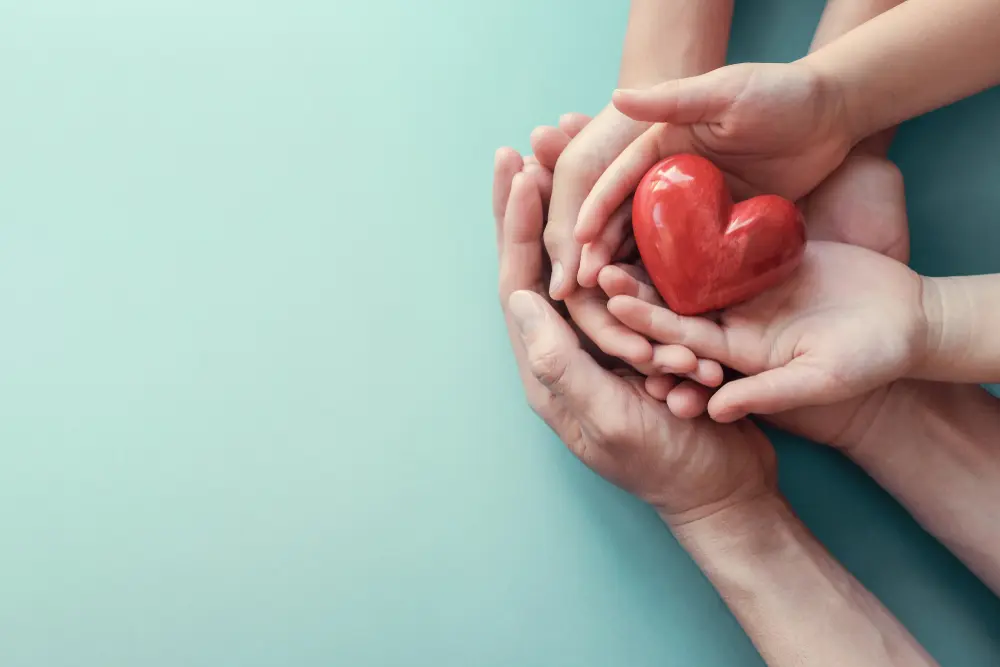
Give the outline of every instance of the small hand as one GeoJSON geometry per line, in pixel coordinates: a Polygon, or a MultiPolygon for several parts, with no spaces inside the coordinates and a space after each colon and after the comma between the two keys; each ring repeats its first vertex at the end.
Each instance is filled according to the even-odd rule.
{"type": "Polygon", "coordinates": [[[664,344],[679,344],[748,376],[725,384],[708,402],[708,411],[716,421],[729,422],[751,413],[770,414],[801,407],[830,404],[853,398],[906,375],[925,351],[928,326],[923,313],[923,280],[903,264],[868,250],[843,244],[817,241],[809,244],[801,267],[787,282],[743,304],[722,312],[718,323],[703,317],[682,317],[636,298],[618,295],[610,300],[607,308],[628,327],[664,344]]]}
{"type": "Polygon", "coordinates": [[[679,153],[695,153],[709,158],[725,173],[736,200],[763,193],[780,195],[795,201],[807,194],[842,163],[854,143],[837,89],[802,64],[742,64],[727,66],[697,77],[669,81],[646,90],[617,91],[612,101],[617,109],[632,119],[657,123],[624,150],[600,177],[580,211],[575,237],[578,244],[597,241],[613,213],[635,189],[643,176],[658,160],[679,153]]]}
{"type": "MultiPolygon", "coordinates": [[[[901,389],[905,392],[905,383],[894,382],[880,387],[866,394],[833,404],[796,409],[765,416],[766,420],[774,425],[803,437],[843,450],[854,450],[864,445],[870,428],[880,417],[889,396],[901,389]]],[[[665,402],[675,417],[688,419],[700,416],[705,410],[712,391],[691,382],[675,383],[673,378],[654,377],[646,378],[645,389],[653,398],[665,402]]],[[[638,280],[620,266],[612,265],[602,270],[600,280],[610,296],[625,295],[635,297],[654,306],[663,306],[663,302],[652,288],[638,280]]]]}
{"type": "MultiPolygon", "coordinates": [[[[623,207],[613,218],[613,224],[606,229],[601,242],[593,246],[601,256],[595,262],[594,253],[583,255],[580,275],[593,271],[580,283],[587,286],[576,290],[565,299],[565,305],[575,326],[605,354],[621,359],[643,374],[653,376],[668,374],[682,375],[709,386],[717,386],[722,380],[722,369],[715,361],[697,360],[692,353],[678,346],[651,345],[649,341],[624,326],[606,310],[607,297],[597,286],[597,270],[610,260],[625,261],[637,256],[631,230],[630,207],[623,207]]],[[[551,172],[574,139],[592,121],[583,114],[570,113],[561,116],[557,127],[543,126],[535,128],[531,135],[531,144],[534,156],[524,161],[524,169],[539,186],[543,202],[548,203],[553,181],[551,172]]],[[[641,268],[633,266],[634,275],[645,275],[641,268]]],[[[558,222],[549,220],[547,230],[558,222]]]]}
{"type": "Polygon", "coordinates": [[[706,420],[680,420],[673,417],[665,405],[649,396],[642,388],[643,379],[635,374],[618,375],[603,368],[581,348],[579,337],[545,297],[545,253],[542,245],[543,201],[534,179],[517,171],[524,163],[510,148],[498,152],[494,176],[494,196],[500,198],[509,193],[506,201],[494,201],[500,259],[500,297],[521,376],[530,404],[579,458],[594,471],[654,506],[665,519],[674,525],[692,522],[719,510],[775,492],[775,455],[765,436],[748,421],[723,426],[706,420]]]}

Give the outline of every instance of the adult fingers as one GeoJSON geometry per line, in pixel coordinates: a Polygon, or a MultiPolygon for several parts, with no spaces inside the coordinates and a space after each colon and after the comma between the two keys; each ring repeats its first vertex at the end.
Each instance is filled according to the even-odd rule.
{"type": "Polygon", "coordinates": [[[620,380],[603,369],[580,348],[579,341],[566,321],[562,319],[542,296],[532,291],[523,290],[512,293],[508,301],[508,307],[526,353],[527,365],[533,377],[559,399],[563,407],[578,418],[587,419],[601,411],[607,387],[620,380]]]}
{"type": "Polygon", "coordinates": [[[573,112],[562,115],[559,119],[558,124],[558,128],[564,132],[572,138],[576,136],[591,120],[590,116],[580,113],[573,112]]]}
{"type": "Polygon", "coordinates": [[[569,144],[572,138],[569,134],[559,128],[548,126],[539,126],[534,129],[530,136],[530,143],[532,151],[540,165],[551,171],[555,170],[558,159],[569,144]]]}
{"type": "Polygon", "coordinates": [[[494,162],[494,171],[492,191],[492,205],[496,228],[498,251],[500,250],[503,234],[502,230],[507,204],[511,190],[511,186],[514,176],[521,170],[523,163],[521,156],[513,148],[503,147],[496,151],[494,162]]]}
{"type": "Polygon", "coordinates": [[[578,283],[584,287],[594,287],[598,285],[598,274],[602,268],[608,265],[623,244],[628,231],[631,220],[632,199],[628,198],[613,214],[597,239],[585,245],[582,250],[580,267],[578,275],[578,283]]]}
{"type": "Polygon", "coordinates": [[[837,390],[828,373],[821,369],[804,362],[800,358],[786,365],[732,381],[720,388],[708,403],[708,411],[714,420],[723,423],[735,421],[750,414],[766,415],[804,407],[833,403],[848,398],[849,394],[837,390]]]}

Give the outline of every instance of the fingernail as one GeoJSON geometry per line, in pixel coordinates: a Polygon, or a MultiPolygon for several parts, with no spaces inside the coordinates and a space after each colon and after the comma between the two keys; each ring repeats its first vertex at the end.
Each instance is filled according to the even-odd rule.
{"type": "Polygon", "coordinates": [[[564,270],[562,264],[557,261],[552,264],[550,287],[550,294],[554,294],[562,284],[564,279],[564,270]]]}
{"type": "Polygon", "coordinates": [[[523,291],[513,292],[509,299],[508,304],[512,317],[522,336],[526,336],[531,334],[537,326],[540,319],[541,312],[535,300],[528,292],[523,291]]]}

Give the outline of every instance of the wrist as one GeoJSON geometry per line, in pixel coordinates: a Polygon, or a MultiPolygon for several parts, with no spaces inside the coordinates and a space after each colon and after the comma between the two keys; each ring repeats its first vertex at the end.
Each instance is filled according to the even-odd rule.
{"type": "Polygon", "coordinates": [[[660,516],[681,544],[706,571],[725,565],[725,561],[731,558],[739,560],[762,557],[778,546],[773,540],[776,526],[793,524],[799,522],[783,497],[776,489],[741,502],[726,505],[692,519],[689,515],[683,518],[660,511],[660,516]]]}
{"type": "Polygon", "coordinates": [[[945,300],[946,291],[940,279],[931,277],[921,276],[921,319],[923,334],[920,339],[910,371],[908,375],[913,378],[929,379],[936,376],[935,369],[941,356],[941,350],[944,344],[945,300]]]}
{"type": "Polygon", "coordinates": [[[853,92],[849,84],[826,59],[821,49],[792,63],[807,69],[813,78],[823,100],[831,110],[832,120],[836,131],[852,148],[877,132],[881,128],[872,127],[865,104],[853,92]]]}

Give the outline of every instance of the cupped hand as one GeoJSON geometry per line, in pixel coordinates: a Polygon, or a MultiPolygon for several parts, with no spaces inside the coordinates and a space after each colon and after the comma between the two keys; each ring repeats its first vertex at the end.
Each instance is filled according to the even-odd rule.
{"type": "Polygon", "coordinates": [[[702,317],[684,317],[635,297],[617,296],[609,300],[608,309],[621,321],[634,330],[664,344],[679,344],[748,376],[723,385],[708,402],[708,411],[716,421],[729,422],[750,414],[771,414],[801,407],[830,404],[856,397],[906,375],[926,350],[927,326],[923,308],[923,279],[903,264],[869,250],[840,243],[810,241],[801,266],[789,281],[745,303],[721,312],[718,322],[702,317]]]}
{"type": "Polygon", "coordinates": [[[654,506],[669,524],[686,524],[730,506],[746,502],[775,491],[776,468],[773,450],[765,436],[748,421],[724,425],[705,420],[681,420],[674,417],[666,406],[643,391],[643,378],[635,374],[619,374],[605,369],[584,350],[571,325],[555,309],[546,296],[547,272],[542,240],[543,202],[536,180],[521,171],[523,161],[512,149],[502,149],[497,156],[494,178],[494,207],[500,263],[500,298],[525,391],[530,404],[580,460],[602,476],[654,506]]]}
{"type": "Polygon", "coordinates": [[[839,91],[802,63],[782,64],[746,63],[724,67],[700,76],[669,81],[645,90],[617,90],[612,102],[621,113],[635,120],[656,123],[625,149],[600,177],[580,210],[575,236],[577,243],[587,244],[599,240],[611,217],[636,188],[643,175],[659,160],[678,153],[696,153],[709,159],[723,171],[737,201],[756,194],[777,194],[796,201],[811,191],[840,165],[854,144],[839,91]]]}
{"type": "MultiPolygon", "coordinates": [[[[722,379],[722,370],[717,362],[706,360],[699,360],[689,351],[678,346],[655,345],[623,325],[606,310],[607,297],[597,285],[597,270],[610,260],[621,261],[636,275],[644,276],[631,232],[631,219],[629,207],[622,207],[614,217],[614,223],[606,229],[600,243],[591,246],[597,250],[583,256],[580,275],[591,272],[583,282],[586,286],[577,289],[565,299],[564,303],[574,325],[605,354],[621,359],[644,375],[654,376],[673,374],[687,377],[706,386],[718,386],[722,379]]],[[[552,170],[556,169],[564,153],[573,143],[577,137],[592,121],[583,114],[572,113],[561,116],[557,126],[539,126],[531,133],[531,144],[534,155],[524,160],[524,170],[538,185],[544,205],[543,210],[550,208],[550,193],[554,198],[552,170]]],[[[550,215],[545,232],[555,227],[558,235],[558,219],[550,215]]],[[[679,395],[687,394],[686,388],[679,395]]]]}

